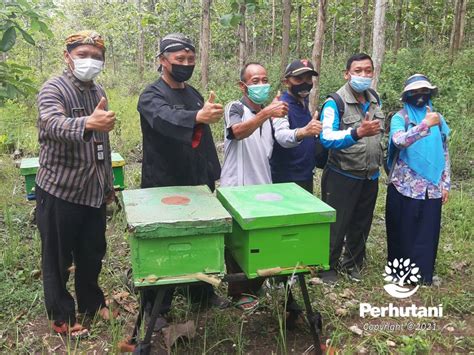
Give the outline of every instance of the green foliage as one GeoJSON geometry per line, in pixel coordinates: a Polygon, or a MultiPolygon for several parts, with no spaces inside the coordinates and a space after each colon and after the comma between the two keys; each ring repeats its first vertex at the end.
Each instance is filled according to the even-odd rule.
{"type": "MultiPolygon", "coordinates": [[[[2,3],[0,10],[0,52],[6,53],[12,49],[17,41],[18,32],[26,42],[31,45],[36,45],[35,39],[31,35],[36,32],[41,32],[52,38],[53,35],[48,26],[42,19],[47,17],[47,11],[53,7],[49,1],[43,2],[28,0],[9,0],[2,3]]],[[[21,96],[27,96],[33,94],[36,89],[30,77],[30,68],[26,66],[17,64],[14,62],[0,62],[0,105],[6,99],[12,99],[21,96]]]]}

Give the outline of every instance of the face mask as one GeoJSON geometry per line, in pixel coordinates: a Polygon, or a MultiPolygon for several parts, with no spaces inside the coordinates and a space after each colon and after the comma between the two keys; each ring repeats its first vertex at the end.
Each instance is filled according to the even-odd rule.
{"type": "Polygon", "coordinates": [[[103,68],[104,61],[97,60],[90,58],[81,58],[75,59],[71,58],[74,64],[74,68],[73,73],[74,76],[81,81],[87,82],[92,80],[99,75],[103,68]]]}
{"type": "Polygon", "coordinates": [[[248,96],[250,100],[256,104],[260,105],[264,103],[268,100],[269,96],[270,88],[270,84],[258,84],[256,85],[251,85],[247,86],[248,90],[248,96]]]}
{"type": "Polygon", "coordinates": [[[428,105],[430,97],[430,94],[415,94],[417,95],[407,96],[406,101],[408,103],[411,105],[419,107],[424,107],[428,105]]]}
{"type": "Polygon", "coordinates": [[[356,92],[360,93],[370,88],[372,82],[372,78],[352,75],[351,76],[349,84],[356,92]]]}
{"type": "Polygon", "coordinates": [[[300,96],[298,97],[304,98],[309,95],[310,92],[313,87],[313,84],[309,84],[305,82],[298,85],[294,85],[290,88],[290,92],[295,96],[300,96]]]}
{"type": "Polygon", "coordinates": [[[172,69],[171,73],[170,73],[174,80],[178,82],[184,82],[190,79],[193,73],[194,67],[196,66],[192,65],[186,65],[172,64],[172,69]]]}

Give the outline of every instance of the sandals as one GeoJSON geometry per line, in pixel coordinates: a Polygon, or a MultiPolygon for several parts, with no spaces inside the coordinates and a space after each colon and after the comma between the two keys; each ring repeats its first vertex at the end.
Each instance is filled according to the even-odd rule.
{"type": "Polygon", "coordinates": [[[52,324],[52,328],[56,333],[60,335],[69,337],[72,339],[80,339],[85,338],[89,336],[89,330],[78,323],[76,323],[72,326],[71,326],[67,323],[63,321],[54,321],[52,324]]]}
{"type": "Polygon", "coordinates": [[[249,312],[255,309],[259,306],[259,302],[257,298],[251,295],[248,295],[242,294],[238,301],[235,304],[236,307],[245,312],[249,312]]]}

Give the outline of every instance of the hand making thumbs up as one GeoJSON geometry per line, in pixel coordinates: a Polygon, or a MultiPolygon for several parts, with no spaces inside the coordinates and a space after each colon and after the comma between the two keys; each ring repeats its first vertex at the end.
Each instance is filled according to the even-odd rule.
{"type": "Polygon", "coordinates": [[[288,104],[285,102],[280,100],[281,93],[282,92],[278,91],[276,96],[275,97],[272,101],[270,105],[266,106],[262,111],[265,113],[265,117],[276,119],[274,118],[279,118],[287,116],[288,112],[288,104]]]}
{"type": "Polygon", "coordinates": [[[103,132],[110,132],[114,127],[116,117],[114,111],[106,111],[107,101],[103,96],[99,102],[94,111],[88,118],[86,122],[86,130],[93,130],[103,132]]]}
{"type": "Polygon", "coordinates": [[[440,115],[436,112],[432,112],[430,106],[426,106],[427,110],[426,115],[424,119],[429,127],[432,127],[440,124],[440,115]]]}
{"type": "Polygon", "coordinates": [[[298,140],[300,140],[306,137],[316,136],[319,135],[322,129],[322,124],[320,120],[319,119],[319,115],[318,111],[316,111],[313,116],[309,123],[304,127],[297,130],[296,136],[298,140]]]}
{"type": "Polygon", "coordinates": [[[204,104],[203,108],[198,111],[196,118],[196,123],[210,124],[218,122],[222,116],[224,112],[222,104],[216,104],[215,101],[216,97],[215,93],[211,90],[208,100],[204,104]]]}
{"type": "Polygon", "coordinates": [[[360,126],[357,129],[357,136],[361,138],[363,137],[367,137],[374,136],[380,133],[381,126],[380,125],[380,121],[378,120],[370,120],[369,113],[366,113],[365,117],[362,121],[360,126]]]}

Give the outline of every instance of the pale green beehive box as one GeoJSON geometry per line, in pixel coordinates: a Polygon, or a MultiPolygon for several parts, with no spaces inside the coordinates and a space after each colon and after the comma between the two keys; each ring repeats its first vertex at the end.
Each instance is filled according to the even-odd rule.
{"type": "Polygon", "coordinates": [[[133,190],[126,190],[122,192],[123,203],[129,230],[129,237],[134,286],[145,286],[178,283],[185,281],[197,281],[191,277],[187,279],[186,275],[198,273],[224,275],[224,234],[230,232],[232,227],[232,218],[206,186],[184,186],[182,187],[163,187],[133,190]]]}

